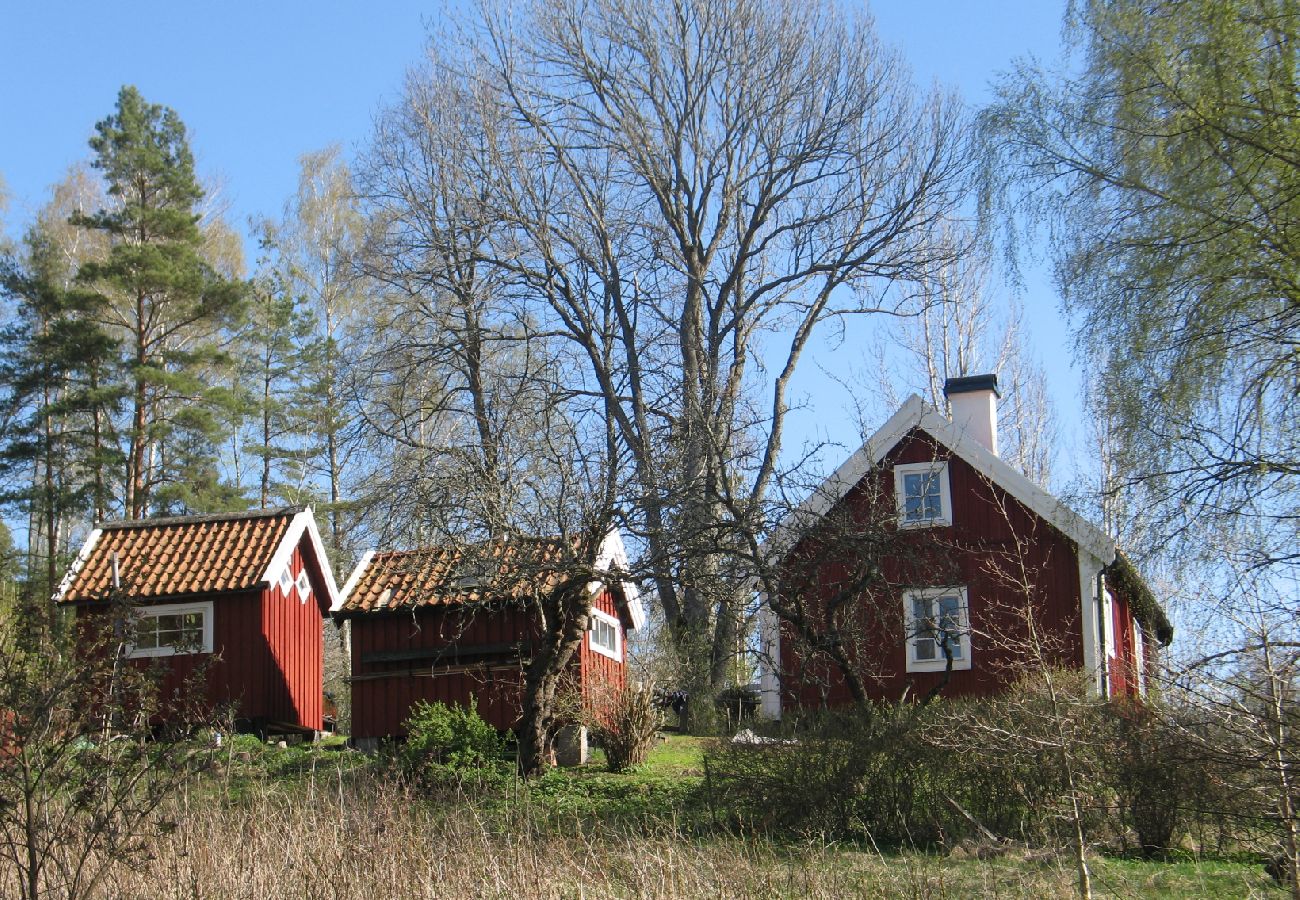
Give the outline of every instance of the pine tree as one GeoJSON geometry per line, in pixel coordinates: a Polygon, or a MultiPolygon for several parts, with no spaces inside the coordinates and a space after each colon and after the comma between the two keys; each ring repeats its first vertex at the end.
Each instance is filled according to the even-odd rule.
{"type": "Polygon", "coordinates": [[[27,234],[25,259],[8,258],[0,267],[0,293],[10,304],[14,316],[0,337],[0,382],[8,387],[4,405],[10,417],[0,449],[0,470],[5,476],[4,502],[17,505],[27,515],[30,570],[27,577],[37,594],[48,597],[62,564],[60,557],[67,520],[90,512],[102,517],[109,489],[106,473],[114,461],[105,433],[120,394],[107,384],[117,344],[97,323],[96,297],[66,290],[70,280],[57,239],[37,226],[27,234]]]}
{"type": "Polygon", "coordinates": [[[99,300],[109,330],[121,336],[130,419],[125,429],[125,514],[131,518],[142,518],[158,503],[188,509],[242,505],[245,501],[221,483],[216,448],[232,397],[229,391],[215,387],[214,371],[228,363],[220,348],[222,335],[241,319],[247,285],[220,276],[204,259],[196,206],[203,197],[183,124],[173,109],[147,103],[134,86],[121,89],[115,112],[97,124],[90,145],[96,154],[94,166],[102,172],[115,204],[77,222],[107,235],[111,246],[106,260],[83,265],[78,280],[99,300]]]}

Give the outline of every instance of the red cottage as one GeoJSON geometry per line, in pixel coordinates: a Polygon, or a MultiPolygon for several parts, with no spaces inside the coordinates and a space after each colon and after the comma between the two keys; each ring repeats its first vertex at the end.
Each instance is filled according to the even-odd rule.
{"type": "MultiPolygon", "coordinates": [[[[368,551],[344,586],[342,603],[334,618],[347,622],[350,630],[353,742],[361,748],[373,748],[381,738],[404,736],[402,724],[417,700],[467,705],[473,700],[481,717],[501,731],[514,728],[520,718],[523,667],[539,631],[536,607],[527,599],[556,586],[562,577],[557,564],[566,554],[555,540],[496,542],[471,559],[455,548],[437,547],[411,551],[368,551]],[[481,595],[485,564],[493,569],[494,595],[481,595]]],[[[626,683],[626,633],[644,626],[644,614],[635,584],[617,579],[590,583],[591,615],[587,633],[571,664],[573,680],[590,703],[604,687],[620,688],[626,683]]],[[[614,530],[601,546],[593,569],[613,573],[626,570],[627,562],[621,536],[614,530]]]]}
{"type": "Polygon", "coordinates": [[[206,702],[212,708],[234,706],[240,728],[284,732],[322,729],[323,619],[339,597],[311,508],[296,507],[252,512],[102,523],[92,531],[54,597],[57,604],[74,607],[80,620],[106,613],[114,596],[134,607],[135,622],[126,656],[143,664],[162,663],[168,667],[163,690],[180,685],[200,664],[208,664],[206,702]]]}
{"type": "Polygon", "coordinates": [[[767,715],[780,718],[783,709],[832,706],[853,700],[846,668],[868,698],[894,700],[937,692],[949,697],[993,694],[1028,667],[1045,664],[1084,668],[1104,695],[1141,692],[1155,643],[1169,644],[1173,631],[1155,598],[1109,537],[997,457],[997,377],[985,375],[950,380],[945,389],[953,414],[952,421],[914,396],[795,511],[767,542],[769,558],[777,560],[784,592],[801,591],[802,630],[788,614],[781,620],[764,597],[762,631],[765,665],[762,708],[767,715]],[[886,524],[874,532],[888,547],[866,581],[853,561],[855,535],[868,533],[860,524],[873,517],[886,524]]]}

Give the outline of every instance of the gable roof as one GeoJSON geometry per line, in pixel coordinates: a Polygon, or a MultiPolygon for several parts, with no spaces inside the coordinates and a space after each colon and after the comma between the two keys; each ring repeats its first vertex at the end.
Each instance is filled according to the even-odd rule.
{"type": "Polygon", "coordinates": [[[311,508],[302,506],[237,513],[175,517],[101,523],[93,529],[53,597],[59,603],[106,601],[114,589],[115,580],[129,599],[145,600],[249,590],[271,583],[289,562],[293,552],[305,536],[309,540],[326,588],[329,605],[336,603],[338,594],[311,508]]]}
{"type": "MultiPolygon", "coordinates": [[[[570,553],[559,538],[514,538],[474,546],[440,546],[407,551],[367,551],[344,586],[340,603],[333,610],[343,616],[479,602],[488,599],[480,590],[484,585],[474,570],[483,565],[496,569],[490,578],[490,599],[522,599],[552,590],[563,581],[563,565],[570,553]]],[[[593,568],[613,574],[626,569],[626,555],[617,531],[612,531],[599,549],[593,568]]],[[[640,628],[645,621],[636,586],[623,580],[619,585],[633,628],[640,628]]],[[[587,586],[593,596],[605,582],[596,579],[587,586]]]]}
{"type": "Polygon", "coordinates": [[[1082,549],[1107,565],[1115,558],[1116,545],[1105,533],[1069,508],[1060,500],[1034,483],[968,435],[914,393],[903,404],[899,410],[781,523],[764,544],[768,554],[778,556],[787,553],[808,529],[823,517],[891,451],[914,429],[922,430],[1030,510],[1052,525],[1082,549]]]}

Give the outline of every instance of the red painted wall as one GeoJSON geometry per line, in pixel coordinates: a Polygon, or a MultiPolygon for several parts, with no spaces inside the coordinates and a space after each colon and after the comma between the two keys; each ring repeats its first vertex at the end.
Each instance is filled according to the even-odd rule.
{"type": "MultiPolygon", "coordinates": [[[[142,667],[158,666],[165,670],[160,689],[167,695],[180,690],[201,666],[208,666],[204,674],[206,706],[213,711],[233,706],[237,718],[262,720],[320,730],[322,726],[323,642],[322,625],[326,595],[317,569],[307,567],[313,594],[304,605],[292,590],[288,598],[275,586],[264,590],[215,595],[191,595],[163,599],[163,603],[213,601],[213,654],[193,654],[134,660],[133,664],[142,667]]],[[[104,610],[83,605],[76,608],[79,620],[88,622],[106,615],[104,610]]],[[[294,552],[291,566],[295,577],[307,562],[301,549],[294,552]]]]}
{"type": "Polygon", "coordinates": [[[457,609],[426,607],[411,613],[375,613],[351,619],[352,736],[364,738],[404,735],[402,724],[417,700],[468,706],[473,697],[480,715],[497,729],[511,729],[519,716],[519,695],[523,674],[519,660],[488,660],[473,671],[433,673],[432,660],[383,662],[367,661],[367,655],[376,652],[439,650],[457,644],[463,647],[530,640],[534,630],[524,610],[514,606],[464,618],[457,609]]]}
{"type": "MultiPolygon", "coordinates": [[[[1083,663],[1078,559],[1074,543],[917,429],[903,439],[886,458],[879,483],[856,485],[840,503],[857,517],[874,503],[893,508],[893,464],[948,460],[953,526],[919,530],[903,538],[911,541],[915,557],[906,565],[890,559],[884,567],[889,582],[923,587],[967,587],[972,669],[953,671],[942,696],[982,696],[997,692],[1035,660],[1027,650],[1025,611],[1030,609],[1043,639],[1042,656],[1054,663],[1079,667],[1083,663]],[[926,545],[935,538],[941,546],[926,545]]],[[[854,649],[860,672],[867,673],[868,695],[879,700],[922,696],[943,679],[943,672],[907,673],[902,588],[875,599],[880,608],[860,611],[862,638],[854,649]]],[[[832,706],[850,702],[852,697],[837,669],[805,651],[788,625],[782,625],[781,657],[783,704],[786,708],[832,706]]],[[[822,598],[830,598],[845,577],[844,567],[832,559],[817,562],[813,579],[822,598]]],[[[808,565],[799,558],[816,554],[816,532],[798,544],[788,559],[791,566],[808,565]]]]}
{"type": "Polygon", "coordinates": [[[627,625],[619,611],[613,592],[606,588],[599,593],[592,603],[594,608],[619,620],[621,659],[616,660],[591,648],[591,631],[584,636],[579,653],[579,662],[585,701],[590,709],[598,713],[601,706],[609,702],[615,692],[620,691],[625,687],[627,678],[627,625]]]}
{"type": "MultiPolygon", "coordinates": [[[[482,718],[501,732],[514,728],[519,720],[524,673],[518,658],[486,659],[466,671],[434,671],[431,660],[379,662],[365,659],[369,653],[426,650],[535,640],[538,625],[527,608],[511,606],[467,616],[457,607],[425,607],[413,612],[373,613],[351,618],[352,737],[364,739],[405,735],[403,723],[418,700],[467,706],[473,697],[482,718]]],[[[572,664],[574,674],[589,701],[598,697],[597,685],[623,686],[626,676],[626,624],[619,620],[623,631],[624,662],[617,662],[590,649],[589,636],[585,636],[572,664]]],[[[612,592],[605,590],[594,601],[595,608],[618,616],[612,592]]]]}

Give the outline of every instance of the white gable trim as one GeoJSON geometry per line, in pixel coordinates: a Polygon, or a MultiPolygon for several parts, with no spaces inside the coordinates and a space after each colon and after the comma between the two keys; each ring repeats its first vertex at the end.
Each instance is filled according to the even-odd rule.
{"type": "Polygon", "coordinates": [[[86,539],[77,556],[60,582],[52,598],[54,602],[62,601],[77,575],[84,566],[95,546],[102,535],[104,529],[94,528],[86,539]]]}
{"type": "MultiPolygon", "coordinates": [[[[629,567],[625,545],[618,528],[612,528],[601,543],[593,566],[597,573],[607,573],[614,576],[627,573],[629,567]]],[[[637,585],[629,580],[623,579],[620,584],[633,630],[641,630],[647,621],[637,585]]],[[[594,595],[604,585],[604,581],[593,581],[588,586],[588,591],[594,595]]]]}
{"type": "Polygon", "coordinates": [[[326,591],[330,611],[341,606],[341,597],[333,577],[330,563],[311,508],[308,507],[294,516],[285,535],[272,557],[260,581],[266,584],[274,583],[283,569],[290,563],[293,551],[298,545],[304,535],[308,535],[325,583],[326,591]]]}
{"type": "Polygon", "coordinates": [[[341,592],[337,605],[331,608],[331,611],[337,611],[345,605],[361,577],[368,567],[376,553],[376,549],[370,549],[364,553],[347,580],[341,592]]]}
{"type": "Polygon", "coordinates": [[[780,555],[792,548],[802,534],[836,504],[914,428],[920,428],[1022,504],[1074,541],[1079,548],[1107,564],[1115,558],[1115,544],[1108,536],[963,432],[913,393],[898,411],[801,504],[773,533],[765,543],[766,556],[780,555]]]}

